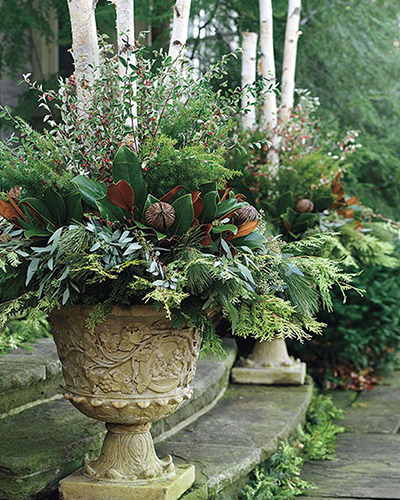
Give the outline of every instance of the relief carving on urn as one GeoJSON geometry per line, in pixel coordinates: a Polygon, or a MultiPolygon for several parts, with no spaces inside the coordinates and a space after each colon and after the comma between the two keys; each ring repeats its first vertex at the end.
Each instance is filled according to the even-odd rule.
{"type": "Polygon", "coordinates": [[[161,460],[156,456],[150,432],[151,423],[172,414],[185,399],[190,399],[192,391],[190,385],[194,377],[200,346],[199,332],[191,328],[175,329],[162,313],[148,306],[136,306],[128,310],[115,308],[108,319],[97,326],[93,333],[86,328],[88,313],[77,308],[73,311],[61,310],[52,314],[52,326],[66,384],[65,396],[82,412],[88,416],[105,422],[108,430],[100,457],[94,461],[87,460],[82,471],[86,476],[107,481],[139,481],[158,480],[173,476],[175,470],[170,456],[161,460]]]}

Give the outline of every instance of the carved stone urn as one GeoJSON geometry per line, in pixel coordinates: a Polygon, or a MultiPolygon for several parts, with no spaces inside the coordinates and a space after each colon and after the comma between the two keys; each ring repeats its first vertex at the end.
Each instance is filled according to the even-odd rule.
{"type": "MultiPolygon", "coordinates": [[[[135,306],[126,310],[115,307],[106,321],[99,324],[92,333],[87,329],[86,322],[91,309],[71,308],[54,311],[50,319],[66,385],[65,397],[78,409],[89,417],[106,422],[107,431],[100,457],[93,461],[86,459],[80,474],[92,482],[113,483],[137,486],[143,486],[173,479],[178,474],[170,456],[159,459],[156,455],[150,430],[152,423],[173,413],[193,393],[190,384],[194,377],[200,346],[199,332],[191,328],[174,329],[163,311],[158,311],[151,306],[135,306]]],[[[64,493],[63,498],[82,498],[64,493]]],[[[100,498],[106,498],[103,489],[100,498]]],[[[111,498],[120,498],[114,492],[111,498]]]]}
{"type": "Polygon", "coordinates": [[[285,340],[280,338],[276,338],[271,341],[256,342],[252,354],[247,358],[241,358],[237,366],[232,369],[232,381],[236,383],[251,384],[278,385],[301,385],[305,383],[306,371],[306,365],[299,359],[295,359],[288,354],[287,346],[285,340]]]}

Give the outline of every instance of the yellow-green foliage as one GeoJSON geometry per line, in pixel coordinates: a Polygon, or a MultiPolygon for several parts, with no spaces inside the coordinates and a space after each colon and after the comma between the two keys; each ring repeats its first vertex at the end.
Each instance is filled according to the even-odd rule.
{"type": "Polygon", "coordinates": [[[224,167],[225,160],[222,149],[211,153],[204,144],[188,144],[178,149],[176,140],[161,134],[160,137],[148,139],[143,146],[142,153],[143,163],[147,170],[145,178],[149,191],[156,197],[162,196],[178,185],[183,185],[190,191],[198,189],[202,183],[218,182],[222,188],[227,180],[231,179],[236,173],[224,167]]]}

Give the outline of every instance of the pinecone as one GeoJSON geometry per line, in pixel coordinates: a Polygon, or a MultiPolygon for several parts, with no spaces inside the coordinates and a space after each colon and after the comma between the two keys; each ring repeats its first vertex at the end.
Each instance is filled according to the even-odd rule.
{"type": "Polygon", "coordinates": [[[296,211],[301,213],[312,212],[314,208],[314,204],[311,200],[307,199],[300,199],[296,205],[296,211]]]}
{"type": "Polygon", "coordinates": [[[258,220],[258,212],[256,208],[250,205],[246,206],[238,209],[234,212],[231,214],[232,222],[237,226],[239,226],[249,221],[254,221],[258,220]]]}
{"type": "Polygon", "coordinates": [[[145,213],[145,220],[147,225],[159,231],[165,230],[172,226],[175,220],[175,212],[174,208],[170,204],[163,202],[158,202],[160,203],[155,203],[149,206],[145,213]]]}

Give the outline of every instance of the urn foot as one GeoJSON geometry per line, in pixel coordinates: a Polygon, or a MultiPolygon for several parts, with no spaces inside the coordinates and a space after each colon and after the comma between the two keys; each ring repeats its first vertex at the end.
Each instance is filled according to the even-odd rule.
{"type": "Polygon", "coordinates": [[[195,469],[193,465],[183,465],[176,468],[176,473],[172,478],[156,481],[150,481],[145,484],[131,483],[126,482],[114,483],[107,481],[98,481],[83,475],[81,471],[78,471],[64,479],[60,483],[60,498],[63,500],[177,500],[193,485],[195,477],[195,469]]]}
{"type": "Polygon", "coordinates": [[[233,368],[232,373],[232,379],[233,383],[250,384],[273,385],[302,385],[305,383],[306,371],[306,365],[298,359],[295,359],[288,354],[287,347],[284,339],[275,339],[271,341],[256,342],[253,352],[247,359],[240,359],[239,365],[233,368]]]}
{"type": "Polygon", "coordinates": [[[175,467],[169,455],[162,459],[158,458],[155,451],[152,437],[150,433],[151,423],[144,423],[132,425],[116,424],[106,424],[107,431],[100,457],[92,462],[86,458],[82,471],[86,477],[101,481],[114,482],[127,482],[141,484],[156,480],[169,479],[175,475],[175,467]]]}

